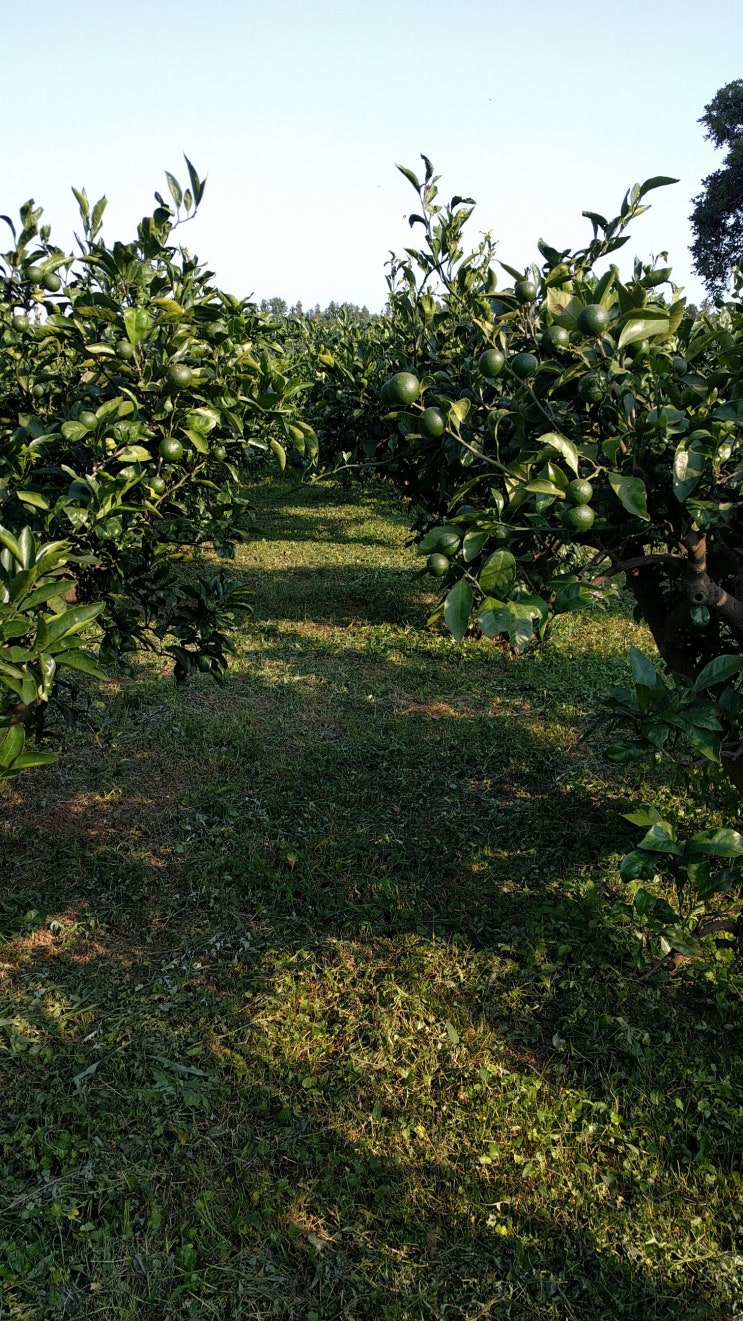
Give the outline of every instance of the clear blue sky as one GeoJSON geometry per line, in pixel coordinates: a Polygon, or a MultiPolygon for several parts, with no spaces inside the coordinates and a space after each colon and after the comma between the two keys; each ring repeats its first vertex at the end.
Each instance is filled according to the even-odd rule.
{"type": "Polygon", "coordinates": [[[183,151],[209,179],[201,212],[182,240],[215,270],[222,286],[239,295],[279,296],[308,305],[343,299],[381,308],[385,298],[384,261],[411,240],[405,217],[415,198],[394,162],[415,166],[422,151],[432,158],[447,193],[469,194],[478,201],[472,230],[493,230],[500,259],[519,266],[534,258],[540,235],[558,247],[579,246],[591,233],[582,209],[615,214],[627,185],[655,174],[677,176],[680,184],[653,195],[653,210],[637,222],[628,252],[645,256],[667,248],[678,280],[697,299],[702,291],[690,275],[688,215],[701,180],[721,163],[697,121],[716,89],[743,75],[743,0],[626,0],[609,6],[591,0],[296,0],[133,0],[119,4],[88,0],[6,0],[2,21],[4,55],[0,94],[4,130],[0,211],[13,213],[29,195],[43,205],[60,246],[71,245],[76,212],[70,184],[110,198],[105,230],[110,240],[129,237],[168,168],[183,179],[183,151]]]}

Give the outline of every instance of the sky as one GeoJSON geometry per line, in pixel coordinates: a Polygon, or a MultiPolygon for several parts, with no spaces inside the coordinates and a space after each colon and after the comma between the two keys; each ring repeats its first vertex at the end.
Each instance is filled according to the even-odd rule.
{"type": "Polygon", "coordinates": [[[3,136],[0,212],[14,215],[29,196],[44,206],[54,242],[72,251],[77,215],[71,185],[110,199],[103,232],[109,241],[130,239],[169,170],[187,183],[183,152],[208,181],[199,215],[178,235],[216,274],[219,285],[239,297],[280,297],[307,307],[348,300],[380,311],[386,298],[385,261],[415,240],[406,220],[417,199],[395,164],[418,167],[421,152],[432,158],[446,200],[456,193],[478,201],[469,229],[473,247],[486,230],[498,241],[497,258],[521,269],[538,257],[540,236],[559,249],[582,247],[592,234],[583,209],[614,216],[629,185],[662,173],[680,182],[651,194],[652,211],[637,219],[619,264],[667,250],[676,281],[698,302],[703,288],[690,271],[688,214],[703,179],[723,163],[697,121],[718,88],[743,75],[743,0],[626,0],[610,6],[591,0],[327,0],[131,0],[116,6],[89,0],[0,0],[0,32],[5,54],[0,84],[3,136]]]}

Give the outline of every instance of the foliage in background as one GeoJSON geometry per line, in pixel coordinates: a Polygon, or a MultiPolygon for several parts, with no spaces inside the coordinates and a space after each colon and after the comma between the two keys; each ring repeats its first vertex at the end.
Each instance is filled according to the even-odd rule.
{"type": "Polygon", "coordinates": [[[694,239],[691,248],[694,269],[712,296],[720,298],[727,289],[733,269],[743,263],[743,80],[737,79],[721,88],[707,106],[699,122],[705,126],[705,136],[718,149],[727,148],[722,166],[703,181],[702,192],[694,199],[694,209],[690,218],[694,239]]]}

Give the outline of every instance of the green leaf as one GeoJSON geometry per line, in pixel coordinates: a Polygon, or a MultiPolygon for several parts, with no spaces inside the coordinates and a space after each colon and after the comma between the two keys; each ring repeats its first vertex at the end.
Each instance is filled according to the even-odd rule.
{"type": "Polygon", "coordinates": [[[709,760],[719,764],[721,760],[721,739],[704,726],[693,724],[685,723],[684,731],[693,749],[709,760]]]}
{"type": "Polygon", "coordinates": [[[677,842],[673,826],[664,819],[653,824],[648,830],[638,845],[638,849],[648,852],[653,852],[676,855],[680,855],[684,852],[682,846],[677,842]]]}
{"type": "Polygon", "coordinates": [[[499,262],[500,266],[516,281],[521,281],[524,277],[524,272],[520,271],[514,267],[510,266],[503,262],[499,262]]]}
{"type": "Polygon", "coordinates": [[[144,338],[150,327],[151,323],[150,316],[143,307],[126,308],[123,315],[125,330],[129,341],[134,345],[144,338]]]}
{"type": "Polygon", "coordinates": [[[693,442],[682,441],[675,451],[673,467],[673,491],[676,498],[680,503],[684,503],[687,498],[693,491],[704,473],[705,465],[705,459],[693,442]]]}
{"type": "Polygon", "coordinates": [[[577,612],[597,606],[601,598],[600,588],[593,588],[588,585],[577,582],[570,582],[557,587],[553,605],[553,613],[557,614],[571,612],[577,612]]]}
{"type": "Polygon", "coordinates": [[[713,412],[712,417],[717,420],[724,421],[740,422],[743,421],[743,399],[738,399],[722,405],[713,412]]]}
{"type": "Polygon", "coordinates": [[[14,771],[36,767],[51,765],[58,761],[58,755],[54,754],[35,751],[28,752],[23,752],[17,756],[12,763],[14,771]]]}
{"type": "Polygon", "coordinates": [[[478,612],[477,621],[486,636],[494,638],[502,634],[507,634],[511,645],[518,651],[523,651],[534,636],[534,619],[543,619],[547,609],[546,604],[539,597],[529,598],[522,602],[509,601],[505,603],[489,596],[482,604],[478,612]]]}
{"type": "Polygon", "coordinates": [[[88,429],[83,425],[76,421],[67,421],[62,424],[61,429],[62,436],[67,440],[74,443],[82,439],[88,435],[88,429]]]}
{"type": "Polygon", "coordinates": [[[182,190],[179,183],[171,173],[166,170],[165,173],[171,195],[177,207],[181,206],[183,199],[182,190]]]}
{"type": "Polygon", "coordinates": [[[624,856],[620,863],[620,876],[623,881],[629,883],[638,879],[650,879],[654,873],[655,864],[647,855],[635,849],[624,856]]]}
{"type": "Polygon", "coordinates": [[[23,555],[18,542],[11,532],[0,526],[0,545],[4,546],[10,552],[21,566],[23,562],[23,555]]]}
{"type": "Polygon", "coordinates": [[[644,916],[654,908],[656,903],[656,896],[641,886],[634,895],[634,907],[639,916],[644,916]]]}
{"type": "Polygon", "coordinates": [[[525,489],[530,492],[540,494],[545,494],[557,498],[563,496],[563,491],[552,482],[544,478],[537,478],[527,483],[525,489]]]}
{"type": "Polygon", "coordinates": [[[163,310],[169,318],[177,319],[183,315],[183,308],[176,300],[168,297],[152,298],[152,303],[163,310]]]}
{"type": "Polygon", "coordinates": [[[411,183],[416,190],[420,190],[421,185],[417,177],[412,170],[407,167],[397,164],[396,167],[401,174],[411,183]]]}
{"type": "Polygon", "coordinates": [[[630,651],[630,661],[635,682],[647,688],[665,688],[661,675],[647,656],[632,645],[630,651]]]}
{"type": "Polygon", "coordinates": [[[694,692],[700,692],[707,688],[726,682],[735,675],[743,671],[743,657],[731,655],[722,655],[715,658],[704,667],[693,684],[694,692]]]}
{"type": "Polygon", "coordinates": [[[203,434],[189,427],[184,427],[184,433],[197,451],[203,454],[208,454],[209,450],[209,445],[203,434]]]}
{"type": "Polygon", "coordinates": [[[509,586],[515,577],[516,563],[514,556],[508,550],[498,550],[489,556],[482,567],[478,579],[479,585],[486,595],[509,586]]]}
{"type": "MultiPolygon", "coordinates": [[[[74,581],[65,579],[47,582],[36,588],[25,597],[22,602],[22,610],[27,611],[45,603],[52,598],[59,595],[64,591],[74,586],[74,581]]],[[[39,626],[44,622],[40,621],[39,626]]]]}
{"type": "Polygon", "coordinates": [[[0,731],[0,770],[9,768],[22,751],[25,738],[24,724],[19,723],[11,727],[0,731]]]}
{"type": "Polygon", "coordinates": [[[449,591],[444,603],[444,618],[447,626],[457,642],[461,642],[467,630],[473,601],[473,593],[472,588],[466,579],[460,578],[449,591]]]}
{"type": "Polygon", "coordinates": [[[564,288],[558,288],[548,287],[546,295],[547,308],[553,319],[569,328],[574,328],[579,314],[583,305],[573,292],[564,288]]]}
{"type": "Polygon", "coordinates": [[[76,606],[66,610],[46,620],[49,631],[49,637],[52,642],[73,635],[81,630],[101,613],[104,608],[104,602],[76,606]]]}
{"type": "Polygon", "coordinates": [[[618,472],[608,472],[609,484],[626,510],[631,514],[645,521],[650,521],[647,506],[647,495],[645,486],[643,481],[636,477],[622,474],[618,472]]]}
{"type": "Polygon", "coordinates": [[[27,491],[18,489],[15,493],[18,499],[24,503],[36,508],[46,511],[50,508],[49,502],[44,496],[37,492],[33,491],[27,491]]]}
{"type": "Polygon", "coordinates": [[[662,820],[660,813],[654,807],[650,806],[641,808],[629,813],[622,814],[625,819],[638,826],[646,828],[662,820]]]}
{"type": "Polygon", "coordinates": [[[204,435],[208,435],[220,422],[220,414],[214,409],[206,406],[202,406],[188,410],[186,417],[186,421],[188,426],[204,435]]]}
{"type": "Polygon", "coordinates": [[[18,538],[18,543],[22,556],[22,562],[24,570],[30,570],[36,559],[36,548],[35,539],[30,528],[26,526],[21,531],[18,538]]]}
{"type": "Polygon", "coordinates": [[[510,617],[508,605],[494,598],[489,597],[484,600],[477,614],[477,621],[484,634],[488,637],[493,638],[508,632],[510,617]]]}
{"type": "Polygon", "coordinates": [[[478,557],[488,537],[488,532],[471,529],[465,535],[463,543],[463,555],[465,562],[470,562],[478,557]]]}
{"type": "Polygon", "coordinates": [[[642,198],[650,191],[658,188],[672,185],[678,183],[679,179],[666,176],[654,176],[649,179],[639,186],[639,191],[638,198],[642,198]]]}
{"type": "Polygon", "coordinates": [[[618,349],[647,338],[658,337],[667,337],[670,332],[670,324],[667,316],[653,316],[649,314],[647,309],[638,309],[629,314],[629,318],[623,326],[618,343],[618,349]]]}
{"type": "Polygon", "coordinates": [[[269,443],[272,450],[278,461],[280,470],[284,472],[286,464],[286,452],[282,445],[275,439],[271,439],[269,443]]]}
{"type": "Polygon", "coordinates": [[[117,453],[115,457],[117,462],[125,464],[135,462],[147,462],[151,461],[151,453],[143,447],[138,445],[129,445],[117,453]]]}
{"type": "Polygon", "coordinates": [[[188,157],[184,153],[184,158],[186,162],[196,207],[200,204],[204,191],[206,180],[201,181],[188,157]]]}
{"type": "Polygon", "coordinates": [[[558,433],[550,432],[538,437],[537,444],[542,447],[549,447],[560,454],[574,473],[578,474],[579,457],[577,448],[573,442],[558,433]]]}
{"type": "Polygon", "coordinates": [[[449,534],[458,538],[461,536],[461,529],[452,524],[442,524],[434,527],[423,537],[417,547],[417,553],[420,555],[426,555],[439,549],[442,539],[449,534]]]}
{"type": "Polygon", "coordinates": [[[452,421],[457,429],[464,423],[471,408],[471,401],[467,398],[463,398],[450,404],[448,408],[448,419],[451,424],[452,421]]]}
{"type": "Polygon", "coordinates": [[[743,835],[731,828],[720,828],[714,831],[706,831],[692,837],[689,842],[695,850],[712,856],[729,857],[743,856],[743,835]]]}
{"type": "Polygon", "coordinates": [[[100,669],[95,660],[90,654],[76,648],[60,653],[57,658],[59,666],[63,666],[84,673],[101,680],[109,678],[104,671],[100,669]]]}

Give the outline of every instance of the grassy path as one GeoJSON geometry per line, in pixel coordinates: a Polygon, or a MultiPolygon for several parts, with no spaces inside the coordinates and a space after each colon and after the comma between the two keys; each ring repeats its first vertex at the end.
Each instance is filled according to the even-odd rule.
{"type": "Polygon", "coordinates": [[[178,691],[153,664],[112,693],[110,720],[98,739],[77,733],[77,750],[51,771],[15,782],[1,799],[0,1009],[0,1317],[23,1321],[70,1316],[115,1321],[276,1317],[294,1321],[478,1321],[482,1318],[729,1319],[743,1308],[740,1204],[742,1119],[740,978],[714,984],[692,968],[674,980],[637,980],[632,935],[614,913],[617,858],[634,837],[620,816],[629,798],[589,745],[576,745],[597,688],[623,671],[627,645],[643,634],[624,618],[563,620],[538,656],[516,661],[484,640],[455,645],[423,627],[431,597],[412,576],[403,515],[389,499],[286,486],[257,491],[259,534],[237,560],[256,602],[230,678],[221,688],[202,677],[178,691]]]}

